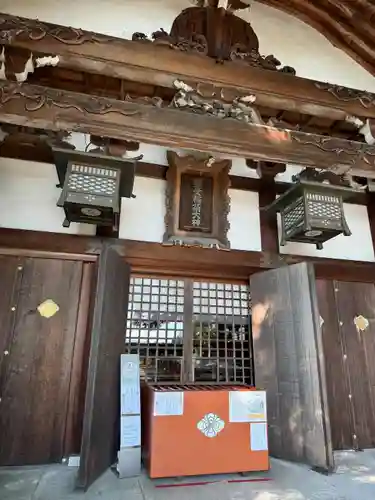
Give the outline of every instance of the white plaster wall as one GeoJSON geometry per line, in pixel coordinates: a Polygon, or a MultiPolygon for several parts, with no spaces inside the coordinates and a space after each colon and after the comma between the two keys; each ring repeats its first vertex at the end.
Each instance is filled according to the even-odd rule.
{"type": "MultiPolygon", "coordinates": [[[[119,238],[162,243],[164,231],[165,201],[165,194],[166,182],[162,180],[137,177],[134,186],[135,199],[122,199],[121,218],[119,232],[119,238]]],[[[230,228],[228,235],[232,249],[261,251],[258,193],[253,192],[230,189],[229,193],[231,200],[231,211],[229,216],[230,228]]]]}
{"type": "MultiPolygon", "coordinates": [[[[344,210],[347,222],[352,234],[351,236],[347,236],[341,235],[325,243],[322,250],[317,250],[314,245],[298,243],[289,243],[284,246],[280,246],[280,253],[341,259],[347,260],[368,261],[374,261],[374,252],[370,230],[367,208],[363,206],[351,204],[344,204],[344,210]]],[[[279,236],[280,234],[280,218],[279,220],[279,236]]]]}
{"type": "MultiPolygon", "coordinates": [[[[259,37],[261,52],[266,55],[272,53],[285,64],[295,67],[299,76],[326,81],[366,90],[375,91],[375,78],[343,52],[336,48],[322,35],[301,21],[276,9],[254,2],[250,8],[238,14],[250,22],[259,37]]],[[[0,5],[1,11],[13,14],[76,27],[125,38],[130,38],[133,32],[138,31],[150,34],[162,27],[168,30],[174,19],[182,9],[191,6],[189,0],[63,0],[1,0],[0,5]]]]}
{"type": "Polygon", "coordinates": [[[231,200],[231,210],[229,215],[230,229],[228,233],[228,237],[231,244],[231,248],[237,250],[244,250],[261,251],[261,245],[260,224],[259,215],[259,198],[258,193],[240,190],[230,189],[229,193],[231,200]]]}
{"type": "Polygon", "coordinates": [[[95,226],[84,224],[71,224],[70,228],[63,228],[64,214],[63,209],[55,205],[62,190],[56,188],[58,180],[54,165],[0,158],[0,227],[74,234],[95,234],[95,226]]]}
{"type": "Polygon", "coordinates": [[[119,237],[123,239],[127,239],[154,242],[161,242],[163,237],[164,229],[165,201],[165,187],[166,183],[164,180],[136,177],[133,192],[137,198],[123,198],[121,208],[121,217],[119,231],[119,237]]]}

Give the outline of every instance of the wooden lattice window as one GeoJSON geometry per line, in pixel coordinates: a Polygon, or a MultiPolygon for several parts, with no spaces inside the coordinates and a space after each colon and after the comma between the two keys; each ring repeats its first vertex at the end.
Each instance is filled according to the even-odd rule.
{"type": "Polygon", "coordinates": [[[195,381],[235,382],[248,383],[252,382],[252,368],[250,332],[249,325],[249,294],[248,287],[244,285],[217,283],[194,282],[193,289],[193,372],[195,381]]]}
{"type": "Polygon", "coordinates": [[[129,306],[126,336],[126,352],[139,354],[141,360],[142,376],[152,382],[213,383],[238,383],[249,384],[253,383],[253,371],[250,324],[250,302],[249,291],[246,285],[202,282],[186,279],[177,280],[142,277],[132,277],[130,287],[129,306]]]}

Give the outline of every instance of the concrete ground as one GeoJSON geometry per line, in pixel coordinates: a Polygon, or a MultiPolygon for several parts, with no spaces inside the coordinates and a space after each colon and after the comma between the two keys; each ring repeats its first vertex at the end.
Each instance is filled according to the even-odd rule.
{"type": "Polygon", "coordinates": [[[257,474],[245,476],[212,476],[208,479],[218,481],[212,484],[197,485],[192,481],[201,482],[207,478],[197,478],[183,483],[183,488],[179,482],[167,481],[172,487],[165,488],[166,482],[150,481],[145,474],[138,478],[119,480],[112,471],[107,471],[90,489],[86,494],[74,491],[75,469],[67,466],[54,466],[34,468],[0,468],[0,500],[178,500],[349,500],[375,500],[375,450],[362,452],[341,452],[336,455],[337,472],[327,477],[312,471],[306,467],[292,464],[278,460],[272,460],[272,470],[266,474],[257,474]],[[238,482],[253,478],[255,482],[238,482]],[[259,481],[260,478],[270,479],[266,481],[259,481]]]}

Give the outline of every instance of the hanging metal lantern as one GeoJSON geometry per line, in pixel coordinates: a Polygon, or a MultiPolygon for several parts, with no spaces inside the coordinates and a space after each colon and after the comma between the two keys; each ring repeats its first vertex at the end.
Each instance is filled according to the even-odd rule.
{"type": "Polygon", "coordinates": [[[69,227],[71,222],[94,224],[100,226],[109,226],[117,228],[119,221],[121,201],[122,196],[128,198],[133,197],[133,191],[136,163],[142,156],[132,159],[125,159],[98,153],[75,151],[52,147],[54,158],[59,180],[59,187],[63,190],[56,206],[63,207],[65,214],[64,227],[69,227]]]}
{"type": "Polygon", "coordinates": [[[280,245],[284,246],[287,242],[295,242],[315,244],[318,250],[323,248],[323,243],[341,234],[349,237],[351,233],[345,218],[343,204],[343,200],[358,192],[351,188],[331,185],[322,183],[300,180],[264,210],[269,213],[281,213],[281,236],[280,245]]]}

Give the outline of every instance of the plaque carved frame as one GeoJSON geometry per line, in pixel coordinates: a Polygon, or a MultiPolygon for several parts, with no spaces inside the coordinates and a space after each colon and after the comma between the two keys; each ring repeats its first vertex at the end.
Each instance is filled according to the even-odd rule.
{"type": "Polygon", "coordinates": [[[192,155],[182,156],[175,152],[167,151],[168,168],[166,178],[167,182],[166,191],[166,197],[165,232],[163,238],[163,245],[197,246],[205,248],[230,249],[230,243],[228,239],[229,222],[228,217],[230,209],[230,198],[228,192],[230,185],[229,173],[231,166],[231,161],[226,159],[222,160],[216,160],[208,155],[196,156],[192,155]],[[204,176],[212,179],[212,192],[210,226],[209,231],[189,230],[180,227],[180,217],[183,174],[199,177],[204,176]]]}

